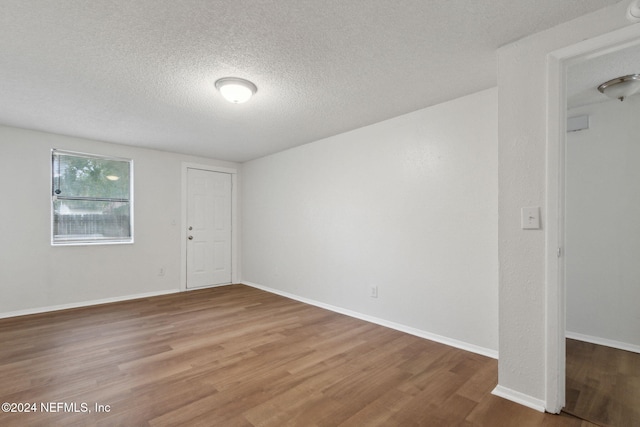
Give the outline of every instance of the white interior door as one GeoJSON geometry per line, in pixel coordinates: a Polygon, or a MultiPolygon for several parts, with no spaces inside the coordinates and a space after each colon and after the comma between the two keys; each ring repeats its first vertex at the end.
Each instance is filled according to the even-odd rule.
{"type": "Polygon", "coordinates": [[[186,286],[190,288],[227,284],[231,283],[232,273],[232,261],[231,257],[232,249],[232,203],[231,199],[232,175],[227,173],[188,168],[187,173],[187,255],[186,263],[187,271],[186,286]]]}

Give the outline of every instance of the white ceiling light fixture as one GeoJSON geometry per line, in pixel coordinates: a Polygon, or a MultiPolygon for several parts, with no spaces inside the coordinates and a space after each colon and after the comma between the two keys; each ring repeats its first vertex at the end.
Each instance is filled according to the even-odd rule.
{"type": "Polygon", "coordinates": [[[627,11],[627,19],[632,22],[640,22],[640,0],[633,0],[629,5],[627,11]]]}
{"type": "Polygon", "coordinates": [[[625,76],[616,78],[608,81],[597,87],[600,92],[613,99],[617,99],[621,101],[634,94],[640,90],[640,74],[632,74],[625,76]]]}
{"type": "Polygon", "coordinates": [[[227,77],[219,79],[215,82],[215,86],[226,100],[233,103],[243,103],[248,101],[257,91],[256,85],[249,81],[244,79],[232,77],[227,77]]]}

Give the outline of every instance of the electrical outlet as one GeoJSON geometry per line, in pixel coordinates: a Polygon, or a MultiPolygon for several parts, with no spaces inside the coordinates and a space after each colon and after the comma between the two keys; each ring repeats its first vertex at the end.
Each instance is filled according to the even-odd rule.
{"type": "Polygon", "coordinates": [[[158,271],[158,276],[164,276],[165,274],[165,269],[164,267],[160,267],[158,271]]]}
{"type": "Polygon", "coordinates": [[[371,285],[369,288],[369,296],[372,298],[377,298],[378,296],[378,287],[374,285],[371,285]]]}

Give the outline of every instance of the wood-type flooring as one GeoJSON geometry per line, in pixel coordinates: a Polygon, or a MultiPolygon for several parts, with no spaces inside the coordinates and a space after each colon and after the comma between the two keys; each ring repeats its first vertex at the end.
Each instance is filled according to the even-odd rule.
{"type": "Polygon", "coordinates": [[[565,414],[555,415],[541,413],[490,394],[497,382],[497,361],[242,285],[233,285],[129,301],[0,320],[0,400],[20,412],[0,412],[0,426],[359,426],[588,426],[592,425],[565,414]]]}
{"type": "Polygon", "coordinates": [[[602,426],[619,426],[623,427],[640,426],[640,354],[567,338],[566,377],[566,405],[563,411],[573,414],[602,426]]]}

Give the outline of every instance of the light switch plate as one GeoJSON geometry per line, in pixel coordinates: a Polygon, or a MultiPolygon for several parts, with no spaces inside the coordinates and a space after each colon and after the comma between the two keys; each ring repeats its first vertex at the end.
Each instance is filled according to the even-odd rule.
{"type": "Polygon", "coordinates": [[[521,223],[522,229],[541,229],[540,220],[540,207],[523,207],[521,211],[521,223]]]}

